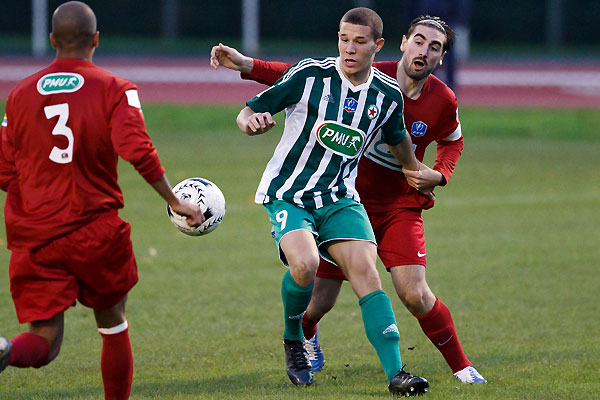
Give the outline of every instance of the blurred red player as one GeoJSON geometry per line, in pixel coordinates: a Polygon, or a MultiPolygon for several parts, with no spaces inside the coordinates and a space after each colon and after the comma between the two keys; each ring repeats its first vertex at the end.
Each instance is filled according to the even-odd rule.
{"type": "Polygon", "coordinates": [[[99,39],[94,12],[84,3],[73,1],[60,5],[53,14],[50,39],[57,58],[46,68],[23,80],[10,92],[6,107],[6,113],[0,132],[0,188],[6,191],[5,216],[8,248],[12,251],[9,270],[11,291],[19,323],[28,323],[30,330],[8,341],[0,337],[0,373],[6,366],[39,368],[53,360],[59,353],[64,333],[64,312],[77,301],[93,310],[102,341],[101,370],[106,399],[127,399],[131,389],[133,362],[125,310],[127,294],[138,281],[137,267],[130,238],[130,225],[119,217],[118,210],[124,206],[123,196],[117,181],[117,163],[119,156],[131,163],[142,176],[176,212],[186,216],[190,225],[198,226],[204,219],[198,206],[182,202],[173,194],[155,149],[146,131],[137,89],[132,83],[94,65],[91,61],[99,39]]]}

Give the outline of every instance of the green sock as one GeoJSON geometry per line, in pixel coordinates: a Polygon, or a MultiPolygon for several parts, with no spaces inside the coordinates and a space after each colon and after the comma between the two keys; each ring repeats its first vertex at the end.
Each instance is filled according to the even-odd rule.
{"type": "Polygon", "coordinates": [[[285,326],[284,335],[284,339],[293,340],[303,340],[302,323],[302,318],[311,298],[314,282],[306,287],[301,286],[296,283],[288,270],[282,280],[282,285],[281,290],[284,309],[285,326]]]}
{"type": "Polygon", "coordinates": [[[359,303],[361,308],[362,316],[367,337],[375,349],[382,365],[388,378],[388,383],[393,378],[402,367],[401,358],[399,348],[399,334],[394,314],[388,297],[383,291],[379,290],[360,298],[359,303]]]}

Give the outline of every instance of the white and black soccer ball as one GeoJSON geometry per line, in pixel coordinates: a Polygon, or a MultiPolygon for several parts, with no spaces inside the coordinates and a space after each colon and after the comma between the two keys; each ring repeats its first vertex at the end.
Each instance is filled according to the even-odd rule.
{"type": "Polygon", "coordinates": [[[206,179],[196,177],[186,179],[177,184],[173,189],[174,194],[181,200],[190,202],[199,206],[206,219],[199,227],[190,227],[187,223],[186,218],[174,212],[168,204],[167,206],[167,213],[169,218],[176,228],[185,234],[192,236],[199,236],[204,235],[216,229],[223,220],[226,210],[226,204],[224,196],[220,189],[213,183],[206,179]]]}

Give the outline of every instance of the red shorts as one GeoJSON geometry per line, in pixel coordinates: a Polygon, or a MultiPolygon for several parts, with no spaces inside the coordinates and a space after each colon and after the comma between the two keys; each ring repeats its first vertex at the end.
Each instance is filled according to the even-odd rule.
{"type": "MultiPolygon", "coordinates": [[[[368,213],[371,224],[373,228],[378,245],[377,252],[386,269],[396,266],[411,265],[421,265],[426,266],[425,240],[423,222],[420,209],[399,209],[391,212],[379,213],[368,213]]],[[[321,259],[317,272],[317,277],[338,280],[346,280],[342,271],[335,265],[321,259]]]]}
{"type": "Polygon", "coordinates": [[[12,251],[9,269],[10,287],[19,323],[48,319],[74,305],[75,300],[88,307],[95,309],[104,309],[112,307],[120,301],[138,281],[137,267],[130,238],[131,229],[129,224],[121,219],[116,213],[107,213],[88,224],[34,251],[12,251]]]}

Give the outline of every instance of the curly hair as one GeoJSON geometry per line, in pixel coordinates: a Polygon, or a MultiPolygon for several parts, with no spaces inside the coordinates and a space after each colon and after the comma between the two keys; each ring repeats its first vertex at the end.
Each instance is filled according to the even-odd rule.
{"type": "Polygon", "coordinates": [[[426,15],[422,15],[414,19],[413,19],[409,25],[407,33],[407,37],[411,36],[417,26],[422,25],[430,27],[436,29],[444,34],[446,39],[445,43],[443,45],[443,51],[446,52],[452,48],[455,40],[455,33],[449,25],[439,17],[435,16],[426,15]]]}

